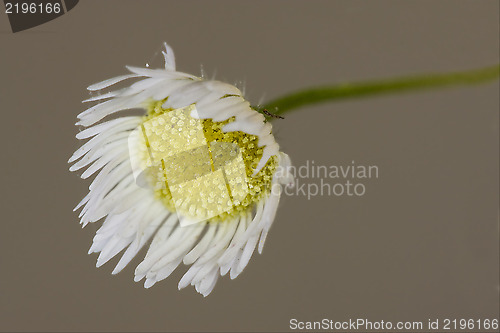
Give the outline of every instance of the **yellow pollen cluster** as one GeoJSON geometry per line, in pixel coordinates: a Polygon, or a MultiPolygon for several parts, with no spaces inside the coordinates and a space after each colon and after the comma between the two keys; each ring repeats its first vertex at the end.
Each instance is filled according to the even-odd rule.
{"type": "Polygon", "coordinates": [[[252,176],[263,154],[263,147],[258,147],[258,136],[252,135],[242,132],[223,132],[222,127],[228,123],[234,121],[234,117],[222,122],[215,122],[210,119],[198,119],[191,116],[192,112],[196,112],[195,104],[179,109],[163,109],[161,106],[165,101],[150,102],[147,113],[137,132],[138,144],[145,177],[157,196],[171,211],[176,211],[192,223],[203,221],[219,222],[252,209],[254,204],[268,195],[271,189],[271,180],[276,167],[276,156],[271,157],[266,164],[256,175],[252,176]]]}

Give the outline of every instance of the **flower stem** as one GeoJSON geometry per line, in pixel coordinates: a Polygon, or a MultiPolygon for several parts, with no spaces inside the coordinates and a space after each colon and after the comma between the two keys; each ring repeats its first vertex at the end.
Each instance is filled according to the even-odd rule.
{"type": "Polygon", "coordinates": [[[275,115],[282,115],[285,113],[297,108],[314,104],[341,100],[349,98],[354,98],[402,92],[407,91],[458,85],[472,85],[494,80],[500,76],[500,65],[497,65],[488,67],[459,72],[433,74],[428,74],[406,77],[402,77],[390,79],[349,83],[311,88],[291,93],[273,100],[258,108],[259,111],[267,110],[275,115]]]}

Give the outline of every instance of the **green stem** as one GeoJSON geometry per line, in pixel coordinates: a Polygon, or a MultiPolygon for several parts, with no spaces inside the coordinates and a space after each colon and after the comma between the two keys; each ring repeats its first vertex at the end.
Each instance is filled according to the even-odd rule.
{"type": "Polygon", "coordinates": [[[403,77],[381,80],[339,84],[307,89],[292,93],[273,100],[258,108],[259,111],[266,110],[276,115],[281,115],[289,111],[303,106],[352,98],[386,94],[437,87],[441,87],[457,85],[470,85],[495,80],[500,76],[500,65],[496,65],[489,67],[460,72],[437,74],[428,74],[409,77],[403,77]]]}

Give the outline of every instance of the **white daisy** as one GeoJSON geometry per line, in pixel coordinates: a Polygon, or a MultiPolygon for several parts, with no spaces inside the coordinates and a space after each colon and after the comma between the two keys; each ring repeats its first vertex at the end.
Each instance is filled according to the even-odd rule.
{"type": "Polygon", "coordinates": [[[165,69],[127,67],[130,73],[89,86],[89,91],[97,91],[129,79],[142,78],[127,87],[98,95],[86,101],[102,101],[78,115],[78,124],[87,128],[75,135],[79,140],[88,140],[70,157],[71,171],[84,170],[80,177],[85,179],[95,174],[87,195],[74,210],[82,208],[80,215],[82,225],[105,219],[95,236],[89,253],[100,252],[97,263],[99,267],[124,250],[112,274],[120,272],[145,245],[149,244],[147,254],[135,271],[135,282],[145,278],[144,286],[148,288],[171,274],[182,263],[190,266],[178,285],[179,289],[191,284],[205,297],[212,291],[219,276],[229,273],[232,279],[238,276],[247,265],[257,245],[260,254],[269,229],[274,219],[283,185],[293,185],[289,157],[280,151],[271,131],[271,124],[244,99],[240,90],[233,86],[219,81],[207,81],[202,78],[175,71],[174,51],[165,43],[165,69]],[[108,117],[118,112],[135,108],[146,109],[145,114],[137,116],[108,117]]]}

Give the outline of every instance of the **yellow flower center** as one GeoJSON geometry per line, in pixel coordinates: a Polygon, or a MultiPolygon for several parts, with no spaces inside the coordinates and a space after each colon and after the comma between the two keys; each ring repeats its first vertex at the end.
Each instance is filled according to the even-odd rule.
{"type": "Polygon", "coordinates": [[[192,223],[208,220],[213,222],[222,221],[228,218],[245,212],[252,208],[254,204],[268,195],[271,189],[271,180],[276,167],[276,157],[272,156],[261,170],[254,177],[253,174],[262,156],[264,147],[258,147],[259,137],[242,132],[223,132],[222,127],[228,123],[234,121],[234,117],[221,122],[215,122],[210,119],[198,119],[191,116],[191,112],[196,112],[195,105],[177,109],[162,109],[163,100],[149,103],[148,111],[140,126],[135,132],[136,145],[140,159],[140,166],[143,177],[148,185],[153,187],[155,194],[169,210],[176,211],[192,223]]]}

